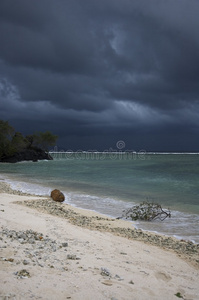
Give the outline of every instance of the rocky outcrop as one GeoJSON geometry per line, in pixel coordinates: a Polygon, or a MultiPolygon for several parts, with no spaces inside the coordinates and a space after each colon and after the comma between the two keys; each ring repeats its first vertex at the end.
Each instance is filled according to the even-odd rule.
{"type": "Polygon", "coordinates": [[[51,197],[54,201],[59,202],[63,202],[65,200],[65,196],[64,195],[60,190],[56,189],[54,189],[51,193],[51,197]]]}
{"type": "Polygon", "coordinates": [[[36,162],[39,160],[53,160],[53,159],[50,155],[50,154],[39,148],[36,148],[32,149],[27,149],[20,152],[16,152],[13,156],[5,157],[6,158],[1,158],[0,162],[3,162],[14,163],[22,161],[31,161],[36,162]]]}

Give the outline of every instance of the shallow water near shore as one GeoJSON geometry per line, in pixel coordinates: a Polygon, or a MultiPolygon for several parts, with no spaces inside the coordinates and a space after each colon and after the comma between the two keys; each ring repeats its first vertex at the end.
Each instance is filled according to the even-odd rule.
{"type": "Polygon", "coordinates": [[[41,161],[37,163],[29,162],[23,162],[15,164],[0,164],[0,179],[5,180],[10,183],[12,188],[18,190],[34,194],[45,195],[49,195],[52,188],[58,188],[62,190],[66,197],[66,202],[79,207],[97,211],[113,217],[121,216],[123,210],[128,208],[135,204],[146,200],[160,203],[165,208],[170,208],[173,216],[163,222],[137,222],[136,226],[143,229],[162,233],[199,242],[199,155],[191,154],[147,154],[137,155],[130,153],[58,153],[54,153],[54,161],[41,161]]]}

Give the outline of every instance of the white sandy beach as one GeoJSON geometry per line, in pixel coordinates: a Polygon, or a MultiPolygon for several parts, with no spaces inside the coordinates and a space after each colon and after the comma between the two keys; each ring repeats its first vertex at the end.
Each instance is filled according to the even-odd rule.
{"type": "MultiPolygon", "coordinates": [[[[72,224],[69,219],[56,216],[22,205],[16,204],[15,201],[29,201],[36,200],[40,201],[44,198],[0,193],[0,223],[1,227],[0,242],[0,299],[72,299],[77,300],[102,299],[118,300],[147,299],[176,299],[180,296],[187,300],[199,299],[199,270],[198,266],[172,250],[168,250],[139,241],[116,235],[110,232],[97,230],[97,226],[91,229],[72,224]],[[31,238],[25,240],[24,234],[28,237],[38,235],[39,239],[35,241],[31,238]]],[[[100,222],[101,216],[92,212],[78,209],[65,205],[79,214],[90,216],[96,222],[100,222]]],[[[106,219],[106,223],[110,225],[117,222],[116,227],[132,227],[130,223],[126,221],[106,219]]],[[[46,198],[47,202],[52,200],[46,198]]]]}

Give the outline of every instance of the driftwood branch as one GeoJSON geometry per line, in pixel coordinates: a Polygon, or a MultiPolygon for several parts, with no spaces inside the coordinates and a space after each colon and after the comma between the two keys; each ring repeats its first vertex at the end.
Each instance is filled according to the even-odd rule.
{"type": "Polygon", "coordinates": [[[130,219],[135,221],[136,220],[140,220],[149,221],[156,220],[158,219],[162,221],[166,219],[168,216],[169,218],[171,217],[171,213],[169,209],[166,210],[162,208],[160,204],[147,202],[143,202],[142,204],[136,205],[131,208],[128,209],[123,212],[122,218],[130,219]]]}

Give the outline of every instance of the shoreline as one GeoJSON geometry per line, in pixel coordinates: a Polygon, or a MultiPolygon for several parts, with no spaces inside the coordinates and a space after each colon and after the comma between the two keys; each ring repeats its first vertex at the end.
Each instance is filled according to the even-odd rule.
{"type": "Polygon", "coordinates": [[[109,300],[154,299],[176,299],[178,294],[184,299],[196,299],[199,293],[198,281],[199,273],[199,245],[135,229],[130,222],[107,217],[101,214],[92,211],[81,209],[65,204],[55,202],[49,197],[42,197],[25,194],[12,190],[8,185],[0,182],[0,262],[0,296],[4,299],[69,299],[78,300],[105,299],[109,300]]]}
{"type": "Polygon", "coordinates": [[[63,218],[66,218],[71,224],[92,230],[97,230],[103,232],[109,232],[115,235],[143,242],[153,246],[156,246],[164,249],[173,251],[182,256],[189,261],[195,263],[199,268],[199,245],[192,242],[181,239],[182,240],[177,239],[177,238],[164,235],[157,233],[146,231],[140,229],[136,229],[130,221],[120,220],[103,215],[96,212],[79,208],[74,207],[70,205],[63,203],[64,204],[57,203],[46,197],[47,198],[43,200],[21,201],[16,202],[16,204],[23,205],[39,211],[63,218]]]}
{"type": "Polygon", "coordinates": [[[33,200],[15,201],[16,204],[26,206],[35,210],[46,213],[66,219],[72,224],[83,228],[87,228],[93,230],[98,230],[104,232],[111,232],[112,234],[147,243],[153,246],[157,246],[164,249],[171,250],[182,256],[189,261],[195,264],[199,267],[199,244],[188,240],[180,239],[159,233],[140,229],[138,229],[133,225],[133,221],[119,219],[102,214],[95,211],[77,207],[66,203],[59,203],[52,200],[50,196],[43,196],[30,194],[15,190],[12,189],[9,184],[1,181],[0,184],[0,193],[37,198],[33,200]]]}
{"type": "MultiPolygon", "coordinates": [[[[121,217],[123,210],[127,210],[133,206],[147,200],[160,203],[163,209],[170,208],[172,214],[171,218],[167,218],[164,222],[146,222],[139,220],[135,222],[135,226],[141,230],[174,237],[180,240],[182,239],[191,241],[195,243],[199,243],[199,233],[198,229],[199,221],[199,210],[198,199],[195,199],[192,193],[180,195],[181,185],[190,188],[192,181],[193,185],[192,191],[197,191],[198,183],[194,184],[195,178],[182,182],[177,180],[174,175],[170,183],[163,169],[160,169],[164,176],[166,182],[162,182],[161,175],[159,179],[158,171],[155,177],[147,177],[147,168],[153,171],[154,163],[158,167],[160,162],[165,163],[168,158],[159,159],[157,155],[155,160],[152,164],[147,162],[143,166],[138,162],[132,162],[132,167],[141,171],[139,177],[142,173],[142,169],[145,171],[138,181],[135,177],[136,172],[129,170],[128,164],[118,161],[116,164],[110,161],[99,163],[91,161],[85,163],[82,159],[74,161],[68,160],[47,162],[43,161],[37,164],[31,163],[19,163],[14,166],[10,164],[6,168],[2,166],[2,173],[1,177],[10,184],[13,189],[32,194],[46,195],[50,195],[50,191],[55,188],[59,189],[65,194],[66,200],[65,202],[73,206],[92,210],[108,216],[117,217],[121,217]],[[108,171],[107,163],[121,169],[120,176],[108,171]],[[92,171],[92,166],[100,169],[93,171],[96,175],[91,178],[92,171]],[[106,184],[106,180],[102,177],[103,171],[107,181],[111,184],[106,184]],[[177,190],[175,191],[169,190],[171,185],[177,190]],[[128,183],[134,182],[133,187],[128,183]],[[82,178],[84,171],[86,178],[82,178]],[[121,175],[121,180],[117,180],[121,175]]],[[[193,167],[194,158],[192,155],[191,160],[191,166],[193,167]]],[[[173,157],[170,161],[177,161],[173,157]]],[[[190,161],[185,159],[187,163],[190,161]]]]}
{"type": "MultiPolygon", "coordinates": [[[[150,233],[173,238],[179,240],[177,241],[184,240],[195,244],[199,244],[199,240],[198,235],[195,241],[194,236],[190,236],[186,234],[183,235],[182,233],[174,232],[173,233],[169,231],[169,224],[166,219],[166,222],[159,222],[160,227],[158,228],[153,227],[153,222],[140,222],[138,223],[135,221],[127,219],[122,219],[130,223],[136,228],[144,232],[148,232],[150,233]]],[[[1,183],[5,186],[4,191],[10,193],[18,195],[25,195],[43,197],[49,197],[50,193],[50,187],[45,187],[43,185],[39,186],[39,184],[36,188],[37,190],[40,186],[42,192],[36,193],[23,191],[23,189],[18,190],[19,186],[21,189],[21,181],[19,185],[18,180],[13,181],[13,179],[6,178],[8,179],[0,179],[0,186],[1,183]],[[13,188],[12,185],[16,181],[17,183],[16,185],[15,183],[13,188]],[[46,190],[43,190],[44,187],[46,190]]],[[[84,211],[88,210],[107,217],[110,218],[120,218],[121,214],[112,213],[107,213],[98,207],[98,209],[94,208],[90,208],[82,202],[80,204],[74,197],[73,202],[64,200],[64,204],[65,204],[84,211]]],[[[178,214],[184,214],[185,216],[190,214],[190,213],[177,210],[172,210],[172,216],[178,214]]],[[[69,191],[68,193],[64,190],[64,194],[67,200],[68,194],[75,193],[74,191],[69,191]]],[[[194,217],[199,215],[195,214],[192,214],[194,217]]],[[[130,208],[127,205],[126,209],[130,208]]],[[[0,188],[1,191],[1,185],[0,188]]],[[[79,198],[79,193],[78,196],[79,198]]],[[[121,210],[122,212],[122,207],[121,210]]]]}

